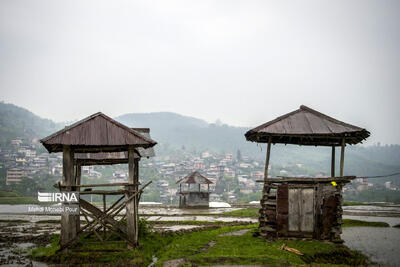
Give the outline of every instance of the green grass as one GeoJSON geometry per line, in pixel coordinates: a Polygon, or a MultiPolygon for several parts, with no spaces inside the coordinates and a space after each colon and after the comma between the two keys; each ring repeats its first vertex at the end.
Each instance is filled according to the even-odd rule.
{"type": "Polygon", "coordinates": [[[140,246],[132,251],[116,251],[126,248],[125,244],[115,239],[111,242],[103,243],[97,242],[92,238],[80,241],[79,251],[73,250],[66,254],[55,252],[58,248],[58,235],[53,235],[51,245],[35,249],[30,253],[33,259],[55,263],[66,263],[70,265],[90,263],[102,264],[147,266],[152,260],[153,254],[159,259],[155,266],[162,266],[164,261],[184,258],[188,260],[187,265],[242,264],[261,264],[288,265],[293,266],[313,263],[326,264],[324,263],[355,265],[361,265],[366,263],[366,257],[343,246],[316,241],[286,241],[267,242],[260,238],[252,236],[252,232],[257,230],[257,224],[239,226],[225,226],[217,229],[181,234],[170,234],[148,233],[140,239],[140,246]],[[247,228],[251,231],[241,236],[219,236],[223,233],[235,231],[247,228]],[[300,256],[281,249],[282,244],[298,249],[306,255],[300,256]],[[209,246],[211,241],[215,242],[214,246],[209,246]]]}
{"type": "Polygon", "coordinates": [[[224,212],[223,215],[227,215],[243,217],[258,217],[259,215],[259,208],[245,208],[247,209],[242,209],[228,212],[224,212]]]}
{"type": "Polygon", "coordinates": [[[300,240],[294,241],[284,240],[273,242],[266,242],[262,239],[253,237],[251,231],[241,236],[218,236],[215,238],[216,244],[203,252],[197,253],[188,258],[196,264],[201,265],[221,264],[228,265],[270,264],[279,265],[291,265],[289,266],[303,265],[307,263],[322,263],[345,264],[355,265],[360,264],[366,261],[365,257],[342,246],[316,241],[306,241],[300,240]],[[283,244],[300,251],[305,255],[301,256],[281,249],[283,244]],[[346,257],[339,256],[344,254],[346,257]]]}
{"type": "Polygon", "coordinates": [[[250,223],[242,222],[235,222],[215,221],[204,221],[188,220],[184,220],[182,221],[149,221],[148,223],[152,225],[196,225],[229,225],[241,223],[242,224],[248,224],[250,223]]]}
{"type": "Polygon", "coordinates": [[[343,219],[343,223],[342,226],[345,227],[390,227],[390,225],[388,223],[384,222],[374,222],[357,220],[349,219],[343,219]]]}
{"type": "Polygon", "coordinates": [[[400,224],[398,224],[396,225],[392,226],[395,228],[400,228],[400,224]]]}
{"type": "Polygon", "coordinates": [[[0,197],[20,197],[20,195],[18,193],[14,192],[10,191],[12,192],[4,191],[0,190],[0,197]]]}
{"type": "Polygon", "coordinates": [[[11,192],[5,191],[0,190],[0,204],[8,204],[12,205],[19,204],[37,204],[38,202],[39,201],[35,198],[31,197],[27,197],[21,196],[17,193],[12,191],[11,192]]]}
{"type": "Polygon", "coordinates": [[[0,204],[7,204],[11,205],[22,204],[37,204],[38,202],[36,198],[28,197],[0,197],[0,204]]]}

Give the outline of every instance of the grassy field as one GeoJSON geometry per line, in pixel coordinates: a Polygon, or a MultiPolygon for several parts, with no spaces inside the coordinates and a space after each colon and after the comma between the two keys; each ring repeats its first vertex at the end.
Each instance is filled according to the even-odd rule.
{"type": "Polygon", "coordinates": [[[115,265],[135,265],[146,266],[151,263],[154,255],[158,260],[155,266],[162,266],[163,262],[175,259],[184,259],[186,266],[199,265],[232,264],[254,264],[303,265],[312,263],[325,264],[363,265],[367,263],[366,257],[343,246],[315,241],[285,241],[267,242],[258,237],[253,237],[252,232],[257,230],[257,224],[241,226],[225,226],[217,229],[181,234],[161,234],[147,231],[140,239],[140,246],[132,251],[124,250],[125,244],[117,240],[103,244],[90,239],[80,242],[79,251],[73,249],[69,254],[56,253],[58,247],[58,235],[53,235],[51,246],[34,249],[31,254],[33,259],[55,263],[81,264],[90,263],[111,263],[115,265]],[[241,236],[222,236],[220,234],[246,229],[250,231],[241,236]],[[283,244],[301,251],[304,255],[302,256],[280,249],[283,244]]]}
{"type": "Polygon", "coordinates": [[[11,192],[3,191],[0,190],[0,204],[8,204],[12,205],[19,204],[37,204],[38,202],[36,198],[28,197],[24,197],[15,192],[11,192]]]}
{"type": "Polygon", "coordinates": [[[390,225],[388,223],[384,222],[374,222],[357,220],[349,219],[343,219],[343,223],[342,226],[345,227],[390,227],[390,225]]]}

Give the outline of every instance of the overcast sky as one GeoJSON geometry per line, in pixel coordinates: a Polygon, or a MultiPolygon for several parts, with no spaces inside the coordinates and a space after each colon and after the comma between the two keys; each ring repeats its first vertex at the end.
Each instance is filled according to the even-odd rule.
{"type": "Polygon", "coordinates": [[[130,113],[169,111],[200,118],[210,122],[219,119],[228,124],[238,126],[256,126],[295,109],[303,104],[344,121],[366,128],[372,132],[371,142],[400,143],[400,1],[375,0],[293,1],[235,1],[231,0],[191,1],[114,1],[64,1],[0,0],[0,100],[27,108],[38,115],[58,121],[80,119],[98,111],[114,116],[130,113]]]}

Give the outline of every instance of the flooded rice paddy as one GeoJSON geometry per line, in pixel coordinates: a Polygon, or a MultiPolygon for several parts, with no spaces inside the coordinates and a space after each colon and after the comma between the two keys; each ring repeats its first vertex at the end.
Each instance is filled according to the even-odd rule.
{"type": "MultiPolygon", "coordinates": [[[[26,214],[26,205],[0,205],[0,265],[11,266],[46,266],[46,264],[30,261],[26,256],[27,251],[33,247],[42,246],[50,242],[50,235],[60,231],[60,216],[38,215],[26,214]]],[[[391,226],[400,224],[400,206],[348,206],[343,208],[345,212],[343,218],[370,221],[379,221],[388,223],[391,227],[386,228],[374,227],[344,227],[342,237],[348,247],[362,252],[370,257],[372,261],[382,266],[397,266],[400,262],[400,229],[391,226]]],[[[239,209],[238,207],[226,208],[194,209],[179,209],[175,207],[155,206],[140,206],[141,216],[155,223],[155,231],[176,231],[196,229],[203,225],[182,225],[173,223],[181,221],[234,222],[242,223],[246,222],[257,223],[257,218],[226,216],[221,213],[239,209]],[[157,220],[164,223],[157,224],[157,220]]]]}

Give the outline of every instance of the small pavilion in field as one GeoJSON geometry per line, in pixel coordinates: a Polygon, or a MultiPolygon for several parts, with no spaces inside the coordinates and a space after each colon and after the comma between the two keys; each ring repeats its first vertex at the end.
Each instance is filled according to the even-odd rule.
{"type": "Polygon", "coordinates": [[[370,134],[367,130],[335,119],[305,106],[301,105],[299,109],[284,115],[250,130],[245,134],[246,140],[259,143],[267,143],[266,162],[264,174],[264,180],[257,182],[263,182],[263,192],[259,214],[259,226],[260,234],[266,238],[312,238],[322,240],[340,240],[342,217],[342,186],[356,177],[354,176],[343,176],[345,146],[357,144],[368,138],[370,134]],[[313,146],[327,146],[332,148],[331,174],[329,178],[286,177],[268,178],[268,170],[271,148],[271,144],[279,144],[277,143],[313,146]],[[338,177],[335,173],[335,150],[337,146],[341,148],[340,161],[340,172],[338,177]]]}
{"type": "Polygon", "coordinates": [[[204,176],[197,171],[195,171],[176,182],[180,184],[179,191],[179,208],[190,208],[209,207],[209,194],[210,196],[209,185],[213,183],[204,176]],[[208,186],[206,188],[202,188],[203,184],[208,186]]]}
{"type": "Polygon", "coordinates": [[[115,234],[127,242],[128,248],[132,248],[138,245],[138,205],[141,193],[150,182],[139,189],[139,161],[141,157],[151,157],[154,153],[152,147],[157,143],[150,138],[149,129],[144,128],[132,129],[99,112],[73,124],[41,140],[41,142],[50,153],[63,152],[63,174],[61,183],[55,186],[61,191],[79,191],[80,195],[91,194],[103,195],[104,208],[102,210],[81,198],[79,199],[80,215],[61,214],[60,251],[66,251],[76,243],[81,235],[86,232],[93,233],[103,243],[111,234],[115,234]],[[99,165],[116,164],[127,163],[129,171],[128,183],[90,184],[81,185],[81,167],[85,165],[99,165]],[[106,195],[121,195],[121,197],[108,208],[106,208],[106,195]],[[99,187],[111,187],[110,186],[120,187],[124,189],[108,190],[95,190],[99,187]],[[109,236],[102,236],[97,232],[101,229],[109,231],[109,236]],[[80,216],[85,217],[86,223],[82,228],[80,224],[80,216]],[[117,217],[124,208],[126,212],[119,221],[117,217]],[[120,221],[126,218],[126,225],[120,221]],[[81,188],[89,189],[81,192],[81,188]]]}

